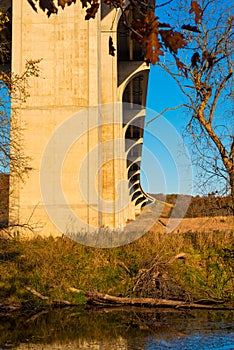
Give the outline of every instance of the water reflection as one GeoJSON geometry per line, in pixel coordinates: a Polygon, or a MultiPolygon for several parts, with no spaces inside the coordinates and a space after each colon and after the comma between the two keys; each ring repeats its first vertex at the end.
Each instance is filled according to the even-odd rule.
{"type": "Polygon", "coordinates": [[[176,310],[119,308],[113,309],[69,309],[43,310],[38,313],[33,312],[16,316],[8,315],[0,315],[0,349],[67,350],[79,349],[84,350],[136,350],[173,349],[230,349],[234,349],[233,312],[229,311],[182,311],[176,310]]]}

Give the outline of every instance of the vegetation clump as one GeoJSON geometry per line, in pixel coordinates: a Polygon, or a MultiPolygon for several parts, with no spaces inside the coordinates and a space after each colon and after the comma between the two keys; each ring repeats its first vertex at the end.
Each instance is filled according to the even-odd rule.
{"type": "Polygon", "coordinates": [[[106,293],[114,296],[135,297],[150,297],[189,301],[195,301],[201,299],[221,300],[230,303],[233,299],[233,244],[232,240],[233,234],[220,232],[206,233],[185,233],[162,234],[150,232],[137,241],[122,247],[110,249],[98,249],[81,245],[65,237],[57,238],[37,238],[30,240],[20,241],[0,238],[0,304],[22,305],[29,307],[58,303],[84,304],[86,300],[85,295],[92,292],[106,293]]]}

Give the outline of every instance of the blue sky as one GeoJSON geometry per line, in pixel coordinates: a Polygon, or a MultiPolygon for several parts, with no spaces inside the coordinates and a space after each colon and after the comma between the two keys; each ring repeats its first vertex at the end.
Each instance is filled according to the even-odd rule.
{"type": "MultiPolygon", "coordinates": [[[[179,88],[169,74],[164,71],[158,64],[151,66],[150,71],[147,96],[147,108],[156,112],[149,112],[146,118],[143,149],[141,167],[141,181],[143,189],[150,193],[167,193],[204,194],[202,187],[200,189],[195,185],[198,178],[198,170],[193,164],[193,175],[189,173],[189,178],[190,185],[181,186],[179,179],[188,177],[186,172],[191,164],[187,156],[184,157],[184,167],[177,168],[183,161],[183,156],[184,146],[182,146],[183,140],[182,134],[188,121],[188,117],[185,110],[179,109],[173,111],[169,111],[148,125],[147,122],[158,113],[161,113],[165,108],[178,106],[183,103],[183,96],[179,88]],[[168,133],[167,139],[172,138],[177,139],[171,147],[177,149],[175,153],[171,149],[165,151],[165,146],[157,139],[157,135],[164,132],[168,133]],[[167,123],[171,125],[171,130],[167,123]],[[166,131],[162,131],[165,127],[166,131]]],[[[224,130],[224,125],[228,125],[229,134],[233,132],[231,117],[225,117],[224,109],[233,109],[232,102],[225,100],[225,108],[224,107],[224,100],[220,99],[219,107],[217,105],[216,124],[216,129],[224,130]]],[[[218,8],[215,8],[215,13],[213,19],[216,21],[218,16],[222,13],[222,6],[226,6],[228,10],[233,3],[232,0],[223,2],[218,2],[218,8]]],[[[166,8],[170,10],[170,5],[159,8],[157,14],[162,22],[171,22],[171,18],[167,19],[166,8]]],[[[209,192],[221,189],[225,183],[219,179],[210,185],[209,192]]],[[[230,142],[230,134],[228,139],[223,138],[223,142],[230,142]]],[[[159,5],[164,1],[160,1],[156,3],[159,5]]],[[[166,57],[161,57],[162,62],[166,57]]],[[[187,144],[188,150],[189,153],[189,144],[187,144]]],[[[174,8],[173,11],[178,11],[174,8]]]]}
{"type": "Polygon", "coordinates": [[[151,123],[147,124],[155,115],[168,107],[175,107],[182,103],[182,95],[178,87],[172,78],[159,66],[151,66],[148,86],[147,103],[148,115],[146,116],[141,168],[141,180],[144,190],[150,193],[177,193],[192,194],[194,190],[192,184],[192,174],[187,174],[188,168],[191,164],[182,145],[183,141],[182,132],[186,121],[182,114],[182,110],[169,111],[155,120],[151,123]],[[172,145],[168,147],[165,143],[169,142],[173,138],[172,145]],[[159,140],[160,135],[164,135],[163,140],[159,140]],[[179,179],[183,177],[184,185],[179,179]],[[186,183],[186,177],[188,177],[189,183],[186,183]]]}
{"type": "MultiPolygon", "coordinates": [[[[151,193],[173,193],[194,194],[194,190],[192,185],[188,186],[180,186],[178,177],[182,177],[177,168],[176,163],[178,162],[177,157],[173,159],[170,150],[165,151],[165,146],[160,142],[153,135],[158,132],[163,133],[168,131],[168,122],[174,130],[170,129],[168,137],[175,138],[174,147],[177,148],[177,153],[179,153],[180,145],[178,143],[183,141],[182,136],[182,132],[185,125],[185,118],[183,117],[182,110],[169,111],[151,123],[147,125],[147,123],[155,114],[160,113],[166,108],[171,107],[175,107],[181,104],[183,96],[175,81],[157,64],[151,65],[148,84],[147,97],[147,107],[150,111],[146,117],[145,124],[144,141],[142,154],[141,171],[141,184],[145,191],[151,193]],[[158,168],[155,164],[154,157],[160,166],[160,173],[158,168]]],[[[157,13],[162,21],[168,22],[164,6],[158,9],[157,13]]],[[[180,173],[184,170],[180,168],[180,173]]],[[[165,59],[162,56],[161,60],[165,59]]]]}

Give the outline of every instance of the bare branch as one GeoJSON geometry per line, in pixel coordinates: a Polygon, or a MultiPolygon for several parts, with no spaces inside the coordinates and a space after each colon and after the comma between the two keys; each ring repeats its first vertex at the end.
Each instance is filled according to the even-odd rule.
{"type": "MultiPolygon", "coordinates": [[[[225,187],[229,187],[233,201],[233,210],[234,208],[234,139],[230,129],[234,123],[229,113],[229,118],[225,118],[225,114],[230,108],[230,99],[233,94],[232,85],[231,86],[233,49],[232,41],[233,32],[231,29],[233,26],[230,9],[216,0],[203,0],[203,17],[199,26],[200,32],[194,33],[189,33],[187,36],[189,44],[184,52],[187,58],[186,63],[188,77],[187,81],[168,64],[160,64],[176,83],[185,99],[184,103],[190,115],[186,129],[186,134],[187,140],[189,135],[193,157],[195,161],[207,175],[203,177],[203,181],[209,181],[215,176],[226,180],[225,187]],[[197,59],[191,59],[196,52],[197,59]],[[189,58],[189,51],[191,54],[189,58]]],[[[181,8],[185,9],[186,3],[178,1],[177,3],[181,4],[181,8]]],[[[179,20],[183,23],[182,12],[179,20]]],[[[184,10],[184,17],[186,17],[187,10],[184,10]]],[[[173,13],[170,13],[170,18],[172,18],[173,13]]]]}
{"type": "Polygon", "coordinates": [[[171,3],[173,0],[170,0],[160,5],[156,5],[156,8],[159,8],[167,5],[171,3]]]}
{"type": "Polygon", "coordinates": [[[169,111],[176,110],[184,107],[189,108],[191,108],[191,106],[185,104],[181,104],[181,105],[173,107],[168,107],[166,108],[161,112],[147,122],[146,125],[147,126],[155,120],[162,116],[164,114],[169,111]]]}
{"type": "Polygon", "coordinates": [[[182,92],[190,101],[190,102],[192,106],[194,102],[192,97],[185,91],[182,84],[180,80],[182,77],[181,75],[177,74],[176,74],[169,69],[165,64],[161,63],[158,64],[174,79],[182,92]],[[176,77],[178,76],[179,78],[176,77]]]}
{"type": "Polygon", "coordinates": [[[215,109],[218,99],[219,98],[222,91],[224,87],[226,82],[230,79],[233,73],[231,71],[223,80],[216,90],[214,98],[211,106],[209,118],[209,123],[211,123],[213,118],[215,109]]]}

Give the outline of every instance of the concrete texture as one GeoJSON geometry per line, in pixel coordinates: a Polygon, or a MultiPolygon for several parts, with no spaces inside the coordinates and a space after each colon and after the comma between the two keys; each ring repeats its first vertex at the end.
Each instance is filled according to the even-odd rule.
{"type": "MultiPolygon", "coordinates": [[[[15,103],[12,108],[20,123],[23,131],[22,152],[30,158],[30,169],[24,183],[12,172],[10,182],[10,222],[33,227],[33,234],[57,236],[75,230],[94,231],[100,228],[123,229],[128,221],[133,220],[140,211],[142,204],[150,200],[145,193],[141,193],[142,200],[137,201],[138,197],[133,200],[129,189],[132,184],[129,178],[127,156],[128,147],[125,138],[124,119],[127,112],[122,105],[123,98],[129,90],[126,102],[141,104],[140,108],[144,110],[149,68],[141,61],[129,60],[122,62],[120,48],[114,57],[109,54],[109,36],[113,39],[114,46],[118,48],[118,27],[120,16],[120,11],[99,11],[95,20],[84,21],[85,13],[79,2],[52,16],[48,19],[42,11],[35,13],[25,0],[13,1],[12,71],[22,75],[26,60],[43,58],[40,64],[41,73],[39,77],[29,79],[29,98],[21,108],[15,103]],[[134,81],[140,83],[142,88],[138,100],[134,101],[134,81]],[[51,151],[46,153],[48,143],[51,151]],[[101,12],[107,14],[102,18],[101,12]]],[[[126,46],[122,49],[133,50],[129,46],[129,34],[126,30],[126,46]]],[[[19,233],[28,235],[29,231],[21,228],[19,233]]],[[[140,110],[132,111],[131,118],[140,110]]],[[[139,153],[134,157],[139,159],[139,153]]],[[[134,158],[129,161],[134,163],[134,158]]],[[[132,142],[138,141],[133,138],[132,142]]]]}

